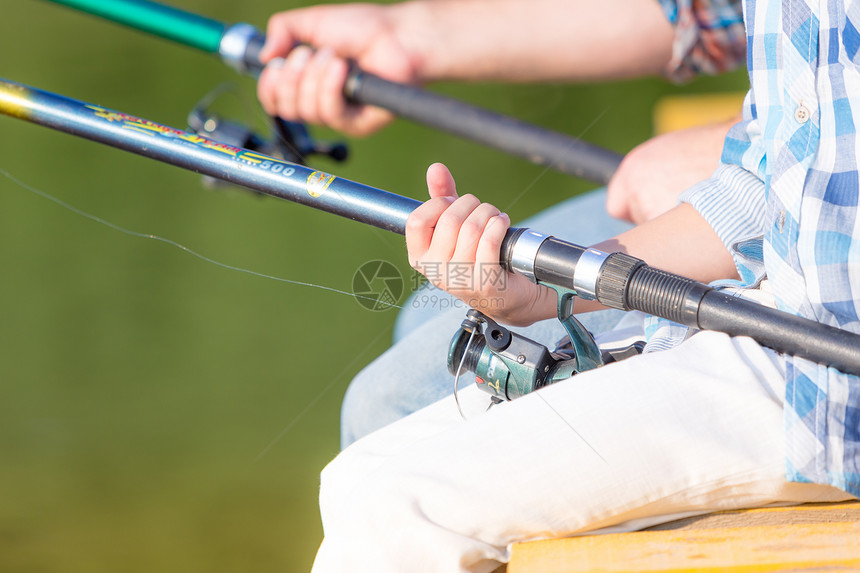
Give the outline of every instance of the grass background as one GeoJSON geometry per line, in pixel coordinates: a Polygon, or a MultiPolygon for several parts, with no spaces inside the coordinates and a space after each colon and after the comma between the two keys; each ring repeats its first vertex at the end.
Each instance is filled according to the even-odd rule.
{"type": "MultiPolygon", "coordinates": [[[[307,571],[322,535],[316,504],[319,470],[337,453],[339,402],[352,375],[389,345],[395,312],[369,312],[349,297],[224,270],[164,244],[124,235],[74,214],[0,176],[0,570],[36,572],[159,572],[307,571]]],[[[0,119],[0,168],[27,184],[128,229],[165,236],[219,261],[286,278],[349,290],[353,273],[365,261],[385,258],[409,275],[402,238],[306,208],[241,192],[205,190],[194,174],[4,117],[0,119]]],[[[229,80],[236,88],[221,104],[237,117],[260,124],[252,83],[222,66],[216,59],[41,1],[7,2],[0,16],[0,76],[182,128],[187,111],[213,86],[229,80]]],[[[424,198],[423,174],[429,162],[445,161],[457,177],[459,188],[496,203],[518,220],[593,186],[428,129],[401,121],[377,136],[349,142],[353,157],[343,166],[319,159],[314,164],[341,176],[415,198],[424,198]]],[[[651,107],[664,94],[743,89],[743,72],[718,79],[703,79],[681,88],[659,79],[590,86],[440,85],[433,88],[625,152],[651,135],[651,107]]],[[[270,13],[289,6],[274,1],[176,0],[178,6],[230,22],[247,21],[262,27],[270,13]]],[[[317,129],[323,139],[337,136],[317,129]]]]}

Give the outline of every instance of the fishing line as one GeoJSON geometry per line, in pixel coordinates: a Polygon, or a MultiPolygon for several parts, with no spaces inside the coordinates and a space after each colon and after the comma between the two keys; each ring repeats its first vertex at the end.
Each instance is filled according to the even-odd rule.
{"type": "Polygon", "coordinates": [[[296,415],[284,428],[257,456],[252,463],[256,463],[264,456],[291,430],[332,387],[354,366],[356,362],[368,352],[379,340],[385,334],[390,333],[391,327],[390,326],[380,331],[374,339],[360,352],[319,392],[317,396],[308,403],[303,410],[296,415]]]}
{"type": "MultiPolygon", "coordinates": [[[[269,115],[259,106],[249,103],[249,99],[245,93],[235,89],[233,91],[246,106],[246,114],[255,117],[260,120],[269,125],[273,137],[283,145],[292,151],[304,166],[308,164],[306,158],[297,147],[290,142],[273,124],[275,118],[269,115]]],[[[383,244],[390,250],[400,253],[400,247],[393,244],[389,239],[389,234],[383,234],[378,228],[370,226],[370,229],[379,240],[383,244]]],[[[340,192],[336,189],[328,189],[336,195],[341,196],[340,192]]]]}
{"type": "MultiPolygon", "coordinates": [[[[556,162],[551,162],[524,188],[525,189],[507,205],[505,209],[507,211],[514,205],[528,192],[533,188],[536,184],[547,172],[555,167],[556,162]]],[[[582,139],[586,133],[590,131],[603,116],[607,113],[609,108],[606,108],[599,114],[577,135],[577,139],[582,139]]]]}
{"type": "Polygon", "coordinates": [[[546,400],[540,391],[530,393],[530,395],[538,396],[545,405],[563,422],[573,431],[575,435],[593,451],[606,465],[610,465],[608,461],[573,427],[573,425],[546,400]]]}
{"type": "MultiPolygon", "coordinates": [[[[607,461],[573,426],[570,422],[547,401],[539,391],[532,393],[538,396],[541,400],[553,413],[558,418],[605,463],[609,465],[607,461]]],[[[507,206],[505,211],[507,211],[532,189],[536,184],[549,170],[553,168],[553,164],[549,163],[507,206]]],[[[458,395],[458,384],[466,352],[461,357],[453,383],[453,396],[458,411],[463,421],[467,420],[461,407],[458,395]]],[[[608,112],[608,108],[606,108],[592,120],[592,122],[576,137],[581,138],[608,112]]],[[[470,335],[466,348],[470,347],[474,334],[474,330],[470,335]]],[[[498,220],[494,217],[489,223],[487,227],[488,229],[498,220]]],[[[491,402],[487,409],[488,410],[495,404],[491,402]]]]}
{"type": "MultiPolygon", "coordinates": [[[[511,201],[508,204],[501,212],[505,213],[511,209],[519,200],[535,187],[536,183],[550,170],[554,167],[554,163],[550,162],[543,170],[539,172],[527,186],[511,201]]],[[[590,129],[594,127],[599,120],[608,112],[609,108],[606,108],[591,121],[581,132],[576,138],[581,139],[590,129]]],[[[496,222],[496,218],[492,218],[487,226],[487,229],[491,228],[496,222]]],[[[479,241],[475,240],[470,246],[473,246],[479,241]]]]}
{"type": "Polygon", "coordinates": [[[224,263],[213,259],[195,251],[173,240],[156,235],[134,231],[120,226],[98,216],[82,210],[44,191],[38,189],[20,180],[4,169],[0,167],[0,173],[5,177],[20,187],[42,198],[50,201],[80,216],[105,226],[111,229],[133,237],[153,240],[172,246],[206,262],[225,269],[247,274],[258,277],[299,286],[309,287],[381,303],[389,307],[402,308],[402,306],[373,298],[322,285],[279,277],[224,263]]]}
{"type": "MultiPolygon", "coordinates": [[[[402,309],[402,306],[322,285],[283,278],[220,262],[199,253],[173,240],[153,234],[143,233],[127,229],[91,213],[82,210],[46,192],[36,188],[22,181],[1,167],[0,174],[20,187],[71,212],[121,233],[134,237],[158,241],[177,248],[199,259],[221,268],[289,284],[314,288],[358,298],[381,302],[387,306],[402,309]]],[[[352,360],[342,372],[329,382],[311,402],[258,454],[253,463],[256,463],[272,449],[336,383],[350,367],[376,343],[385,331],[383,331],[373,339],[369,345],[352,360]]],[[[572,425],[541,396],[538,397],[604,462],[608,463],[576,430],[572,425]]],[[[454,397],[461,416],[464,418],[455,387],[454,397]]]]}
{"type": "Polygon", "coordinates": [[[308,164],[307,159],[296,146],[291,143],[276,127],[274,124],[276,118],[267,114],[258,106],[250,106],[250,110],[254,110],[256,115],[264,120],[266,124],[270,126],[274,137],[283,145],[292,151],[304,166],[308,164]]]}
{"type": "Polygon", "coordinates": [[[475,329],[473,329],[470,333],[466,346],[460,358],[453,384],[453,394],[459,414],[464,421],[468,419],[467,418],[464,413],[461,406],[458,395],[458,384],[460,376],[462,372],[463,365],[474,337],[475,329]]]}

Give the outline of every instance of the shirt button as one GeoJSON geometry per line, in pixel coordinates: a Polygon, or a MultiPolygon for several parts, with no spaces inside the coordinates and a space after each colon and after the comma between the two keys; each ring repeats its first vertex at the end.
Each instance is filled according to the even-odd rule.
{"type": "Polygon", "coordinates": [[[794,117],[797,122],[802,124],[807,122],[810,118],[810,114],[809,110],[806,106],[801,103],[795,110],[794,117]]]}

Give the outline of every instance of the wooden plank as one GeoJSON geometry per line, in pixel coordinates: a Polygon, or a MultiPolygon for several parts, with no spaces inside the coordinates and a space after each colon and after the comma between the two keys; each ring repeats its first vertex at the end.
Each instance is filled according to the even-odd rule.
{"type": "Polygon", "coordinates": [[[507,573],[652,572],[725,571],[739,572],[851,570],[860,571],[860,522],[846,522],[660,531],[650,531],[589,536],[515,544],[507,573]]]}
{"type": "Polygon", "coordinates": [[[658,101],[654,109],[654,119],[655,133],[660,134],[686,128],[714,123],[728,120],[740,114],[745,93],[733,92],[726,93],[690,94],[671,96],[666,96],[658,101]]]}
{"type": "Polygon", "coordinates": [[[651,527],[646,530],[689,529],[758,526],[809,523],[846,522],[851,521],[860,522],[860,502],[852,501],[841,503],[825,503],[807,504],[796,506],[774,507],[726,511],[718,512],[682,519],[651,527]]]}

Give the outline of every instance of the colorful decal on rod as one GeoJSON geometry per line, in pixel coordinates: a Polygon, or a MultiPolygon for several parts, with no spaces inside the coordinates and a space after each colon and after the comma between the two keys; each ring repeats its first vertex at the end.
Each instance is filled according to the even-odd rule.
{"type": "Polygon", "coordinates": [[[120,122],[123,128],[153,136],[161,136],[177,139],[231,156],[243,163],[255,166],[273,173],[288,176],[295,174],[295,169],[292,165],[255,152],[228,145],[196,135],[123,113],[109,110],[92,105],[85,106],[94,111],[96,116],[111,122],[120,122]]]}
{"type": "Polygon", "coordinates": [[[320,171],[314,171],[309,176],[307,180],[307,191],[311,197],[317,198],[321,196],[324,191],[329,187],[336,177],[320,171]]]}

